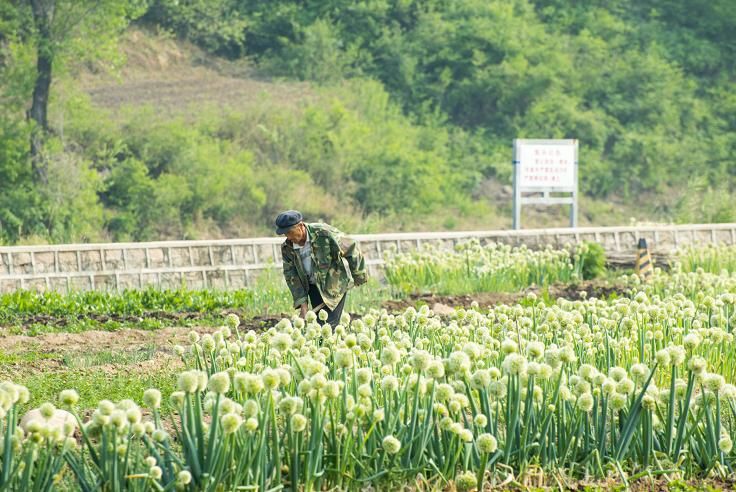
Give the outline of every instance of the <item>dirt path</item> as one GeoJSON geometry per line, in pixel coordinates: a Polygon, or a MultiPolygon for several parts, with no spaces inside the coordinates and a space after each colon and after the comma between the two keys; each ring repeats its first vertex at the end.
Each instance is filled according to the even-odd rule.
{"type": "MultiPolygon", "coordinates": [[[[46,352],[83,352],[109,350],[137,350],[153,346],[164,349],[172,349],[174,344],[185,344],[190,328],[172,327],[155,330],[125,329],[111,332],[92,330],[79,333],[54,333],[35,336],[15,335],[0,338],[0,350],[7,352],[13,352],[39,350],[46,352]]],[[[197,327],[196,332],[213,332],[216,328],[197,327]]]]}

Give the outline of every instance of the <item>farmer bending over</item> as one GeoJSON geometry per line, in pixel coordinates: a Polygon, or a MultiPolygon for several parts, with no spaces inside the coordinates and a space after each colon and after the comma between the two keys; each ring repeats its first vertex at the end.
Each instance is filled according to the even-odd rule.
{"type": "Polygon", "coordinates": [[[308,301],[311,301],[312,309],[316,313],[324,309],[328,315],[327,321],[333,328],[339,323],[344,306],[347,291],[354,286],[358,286],[366,282],[365,262],[357,243],[332,226],[322,223],[304,223],[301,212],[290,210],[278,215],[275,221],[277,234],[285,235],[286,239],[281,247],[284,277],[293,297],[295,309],[300,308],[300,317],[305,318],[308,308],[308,301]]]}

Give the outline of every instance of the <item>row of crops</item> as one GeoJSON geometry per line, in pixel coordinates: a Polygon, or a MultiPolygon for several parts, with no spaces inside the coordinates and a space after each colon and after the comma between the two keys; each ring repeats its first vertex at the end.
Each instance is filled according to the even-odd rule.
{"type": "MultiPolygon", "coordinates": [[[[419,480],[428,488],[455,487],[463,491],[507,482],[528,473],[542,474],[549,485],[562,486],[561,480],[614,478],[624,484],[641,476],[694,477],[728,477],[736,464],[736,353],[733,348],[736,304],[736,276],[708,256],[714,274],[694,263],[688,272],[681,262],[644,285],[634,275],[619,278],[630,294],[616,299],[543,302],[531,294],[520,304],[484,309],[459,309],[449,317],[435,316],[426,306],[396,314],[374,309],[355,320],[346,315],[335,331],[315,317],[286,319],[263,333],[241,330],[238,316],[228,315],[226,325],[213,334],[190,333],[188,346],[175,346],[187,369],[178,376],[177,391],[165,396],[155,388],[116,403],[103,399],[95,409],[78,408],[78,394],[71,388],[40,408],[41,417],[21,427],[19,420],[29,398],[28,389],[8,381],[0,384],[0,490],[288,490],[360,489],[370,485],[386,488],[419,480]],[[176,411],[165,417],[158,412],[164,397],[176,411]],[[74,419],[58,422],[56,406],[70,411],[74,419]]],[[[713,256],[731,252],[713,249],[713,256]]]]}
{"type": "MultiPolygon", "coordinates": [[[[556,250],[549,247],[539,251],[493,243],[482,245],[476,240],[458,245],[454,250],[441,250],[431,247],[403,254],[386,253],[385,281],[396,296],[423,290],[441,294],[464,294],[478,292],[514,292],[533,285],[546,286],[557,282],[568,283],[602,276],[605,271],[605,254],[600,245],[591,242],[556,250]]],[[[8,326],[33,316],[55,316],[81,319],[93,315],[144,317],[152,313],[218,313],[224,310],[239,310],[247,314],[263,314],[264,308],[270,312],[282,312],[290,309],[290,300],[280,272],[274,270],[265,272],[254,288],[227,291],[178,289],[164,290],[152,288],[121,291],[80,291],[66,294],[52,291],[19,290],[0,295],[0,324],[8,326]]],[[[705,247],[684,250],[676,258],[684,271],[695,271],[700,268],[715,274],[724,269],[736,272],[736,248],[705,247]]],[[[367,294],[360,288],[350,297],[364,296],[362,304],[378,300],[384,294],[375,282],[370,288],[376,295],[367,294]]]]}
{"type": "MultiPolygon", "coordinates": [[[[233,308],[250,309],[255,312],[256,308],[276,304],[283,299],[280,274],[274,271],[268,271],[261,279],[256,288],[225,291],[219,290],[193,290],[184,288],[163,290],[150,287],[143,289],[129,289],[121,292],[107,291],[80,291],[65,293],[53,291],[17,290],[0,296],[0,323],[10,322],[21,316],[37,315],[60,316],[82,316],[94,314],[141,316],[151,312],[175,312],[210,313],[233,308]]],[[[282,304],[288,306],[288,302],[282,304]]]]}
{"type": "MultiPolygon", "coordinates": [[[[432,248],[405,254],[387,254],[386,279],[388,285],[399,294],[423,290],[431,290],[436,293],[498,292],[515,291],[533,284],[542,286],[557,282],[568,282],[593,277],[601,273],[605,259],[601,246],[587,243],[575,248],[556,250],[549,248],[539,251],[493,243],[482,246],[476,240],[456,246],[456,250],[444,251],[432,248]]],[[[266,305],[285,311],[290,308],[290,300],[279,271],[267,271],[255,288],[228,291],[179,289],[163,290],[152,288],[119,292],[103,291],[80,291],[67,294],[51,291],[18,290],[0,296],[0,323],[8,324],[29,316],[66,316],[81,317],[98,314],[117,316],[142,316],[154,312],[212,313],[228,309],[239,309],[258,313],[266,305]]]]}
{"type": "MultiPolygon", "coordinates": [[[[427,245],[420,250],[403,253],[388,251],[385,255],[385,275],[390,286],[399,293],[422,291],[446,294],[463,294],[481,292],[511,292],[521,290],[533,285],[544,287],[556,283],[573,283],[605,276],[606,272],[606,261],[605,252],[601,244],[586,242],[556,250],[549,246],[539,250],[531,250],[525,246],[513,247],[509,245],[493,243],[483,245],[477,240],[472,240],[448,250],[427,245]]],[[[736,272],[736,247],[710,245],[703,247],[687,247],[677,252],[663,267],[668,268],[674,266],[683,271],[704,271],[718,274],[723,270],[736,272]]]]}
{"type": "Polygon", "coordinates": [[[514,247],[509,245],[493,243],[482,245],[476,239],[458,245],[452,250],[444,250],[437,247],[427,246],[418,251],[399,254],[390,251],[385,254],[385,272],[388,283],[397,291],[406,293],[424,290],[446,294],[460,294],[480,292],[510,292],[522,289],[531,285],[546,286],[556,282],[568,283],[596,277],[603,273],[605,265],[605,255],[602,247],[595,243],[583,243],[579,245],[556,250],[549,246],[541,250],[530,250],[526,246],[514,247]]]}

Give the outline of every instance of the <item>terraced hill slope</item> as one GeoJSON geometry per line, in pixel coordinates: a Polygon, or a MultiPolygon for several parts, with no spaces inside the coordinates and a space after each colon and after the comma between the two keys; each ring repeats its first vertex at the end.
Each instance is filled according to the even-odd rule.
{"type": "Polygon", "coordinates": [[[307,101],[313,96],[307,83],[271,80],[261,76],[246,62],[232,62],[208,56],[192,45],[174,40],[168,36],[152,34],[139,30],[131,30],[125,37],[121,45],[125,58],[124,64],[113,74],[103,74],[96,70],[84,69],[80,75],[81,86],[91,97],[96,106],[113,110],[117,110],[125,106],[141,106],[150,105],[162,114],[195,111],[203,106],[240,107],[264,103],[282,105],[293,105],[307,101]]]}

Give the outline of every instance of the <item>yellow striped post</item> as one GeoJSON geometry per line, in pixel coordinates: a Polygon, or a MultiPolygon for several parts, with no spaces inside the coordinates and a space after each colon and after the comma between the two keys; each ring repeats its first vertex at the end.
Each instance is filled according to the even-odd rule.
{"type": "Polygon", "coordinates": [[[635,265],[635,272],[641,279],[646,281],[651,278],[653,271],[653,262],[647,246],[646,239],[640,237],[638,245],[638,250],[635,265]]]}

